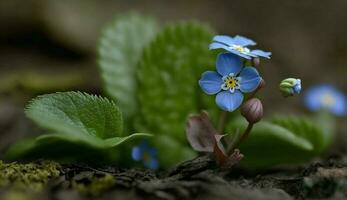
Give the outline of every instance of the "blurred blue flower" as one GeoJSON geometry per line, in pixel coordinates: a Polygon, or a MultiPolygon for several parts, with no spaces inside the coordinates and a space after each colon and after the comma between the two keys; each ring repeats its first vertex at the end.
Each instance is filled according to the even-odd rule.
{"type": "Polygon", "coordinates": [[[305,104],[309,109],[313,111],[317,111],[322,109],[326,109],[338,116],[343,116],[347,114],[347,99],[345,95],[339,91],[333,86],[328,84],[323,84],[312,87],[305,94],[304,98],[305,104]]]}
{"type": "Polygon", "coordinates": [[[132,158],[136,161],[143,161],[143,163],[146,168],[153,169],[153,170],[158,169],[159,165],[157,158],[157,150],[154,148],[150,147],[148,143],[146,141],[142,141],[139,145],[133,147],[132,150],[132,158]]]}
{"type": "Polygon", "coordinates": [[[202,89],[206,94],[211,95],[217,94],[216,97],[216,104],[223,110],[231,112],[238,108],[241,104],[243,100],[243,93],[248,93],[254,91],[260,85],[261,79],[257,70],[253,67],[243,67],[242,61],[240,57],[234,54],[230,53],[223,53],[219,54],[216,62],[216,66],[217,72],[213,71],[207,71],[203,73],[201,79],[199,80],[199,84],[202,89]]]}
{"type": "Polygon", "coordinates": [[[209,49],[219,49],[221,48],[226,50],[231,53],[235,54],[242,57],[246,59],[250,59],[253,57],[264,57],[269,59],[272,54],[271,52],[267,52],[260,50],[251,50],[246,46],[252,46],[257,44],[252,40],[242,36],[236,35],[238,36],[233,37],[222,35],[218,35],[213,38],[213,42],[209,45],[209,49]]]}

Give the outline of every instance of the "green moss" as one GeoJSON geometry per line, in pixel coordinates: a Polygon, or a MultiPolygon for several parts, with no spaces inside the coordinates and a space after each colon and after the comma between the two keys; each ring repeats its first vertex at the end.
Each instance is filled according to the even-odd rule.
{"type": "Polygon", "coordinates": [[[36,192],[37,193],[31,193],[27,191],[20,190],[14,189],[12,189],[8,191],[2,196],[0,198],[4,200],[36,200],[40,199],[39,196],[40,195],[36,192]]]}
{"type": "Polygon", "coordinates": [[[46,161],[35,163],[20,164],[18,163],[5,163],[0,160],[0,187],[13,186],[14,188],[21,189],[37,191],[41,191],[44,187],[47,182],[51,179],[58,177],[60,173],[59,168],[60,170],[60,165],[54,162],[46,161]]]}
{"type": "Polygon", "coordinates": [[[93,197],[97,197],[101,195],[104,192],[108,190],[114,186],[115,184],[115,179],[112,175],[108,174],[104,174],[106,175],[102,177],[93,177],[90,183],[89,184],[83,183],[72,182],[72,187],[78,191],[84,194],[89,195],[93,197]]]}

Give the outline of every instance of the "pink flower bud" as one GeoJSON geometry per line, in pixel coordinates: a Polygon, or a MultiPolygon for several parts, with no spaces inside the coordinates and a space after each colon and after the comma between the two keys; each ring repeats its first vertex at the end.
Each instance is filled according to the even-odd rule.
{"type": "Polygon", "coordinates": [[[261,101],[257,98],[252,98],[243,104],[240,111],[241,111],[241,114],[246,118],[249,123],[253,124],[258,122],[262,119],[263,115],[263,107],[261,101]]]}

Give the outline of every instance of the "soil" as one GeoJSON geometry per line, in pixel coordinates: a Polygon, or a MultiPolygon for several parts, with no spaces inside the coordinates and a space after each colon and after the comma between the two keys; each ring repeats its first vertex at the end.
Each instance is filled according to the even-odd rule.
{"type": "Polygon", "coordinates": [[[246,171],[237,167],[224,171],[219,170],[215,165],[214,161],[206,156],[202,156],[190,161],[185,162],[170,170],[156,173],[150,170],[140,169],[121,169],[113,167],[94,168],[86,165],[75,164],[71,165],[62,165],[60,168],[60,173],[59,177],[52,180],[48,183],[48,187],[39,195],[39,199],[77,200],[82,199],[163,199],[167,200],[182,199],[235,199],[239,200],[248,199],[262,199],[266,200],[279,199],[283,200],[292,199],[347,199],[347,163],[344,157],[332,157],[324,161],[315,162],[305,166],[297,167],[285,168],[254,172],[246,171]]]}

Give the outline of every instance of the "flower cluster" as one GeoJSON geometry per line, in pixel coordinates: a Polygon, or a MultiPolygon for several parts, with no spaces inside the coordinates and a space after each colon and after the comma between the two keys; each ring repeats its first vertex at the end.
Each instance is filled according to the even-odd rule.
{"type": "Polygon", "coordinates": [[[199,115],[189,117],[186,129],[187,138],[192,147],[197,151],[202,152],[208,152],[213,153],[216,161],[219,166],[223,168],[229,168],[241,160],[243,156],[238,149],[239,144],[247,138],[254,124],[260,121],[263,115],[263,107],[261,101],[254,97],[258,90],[262,88],[265,84],[256,68],[247,63],[253,63],[258,66],[260,57],[270,58],[271,53],[260,50],[252,50],[248,47],[256,44],[253,40],[240,36],[231,37],[220,35],[214,37],[212,42],[209,47],[211,49],[223,49],[227,51],[219,54],[216,60],[216,71],[207,71],[203,73],[198,83],[202,90],[209,95],[216,95],[215,101],[218,107],[222,110],[218,130],[215,129],[207,113],[203,112],[199,115]],[[236,111],[241,105],[241,114],[249,123],[244,133],[240,135],[237,133],[233,134],[233,141],[225,142],[223,133],[226,123],[226,113],[236,111]],[[252,93],[245,98],[243,95],[247,93],[252,93]],[[250,59],[253,62],[245,62],[250,59]],[[246,99],[245,103],[242,102],[246,99]]]}
{"type": "Polygon", "coordinates": [[[138,161],[142,161],[144,166],[149,169],[153,169],[154,170],[158,168],[159,166],[159,164],[157,158],[157,151],[156,149],[151,147],[146,141],[142,141],[141,143],[136,146],[135,145],[132,149],[132,156],[133,160],[138,161]]]}
{"type": "Polygon", "coordinates": [[[240,36],[231,37],[222,35],[214,37],[212,42],[209,47],[211,49],[217,49],[221,48],[226,50],[227,52],[218,55],[216,63],[216,71],[207,71],[203,73],[199,83],[200,86],[205,93],[209,95],[216,95],[216,104],[224,111],[232,112],[238,108],[242,104],[244,97],[243,93],[249,93],[255,91],[259,86],[262,80],[257,70],[252,66],[244,66],[244,59],[249,59],[261,57],[270,58],[271,52],[267,52],[260,50],[250,50],[247,46],[252,46],[256,44],[253,40],[240,36]]]}

